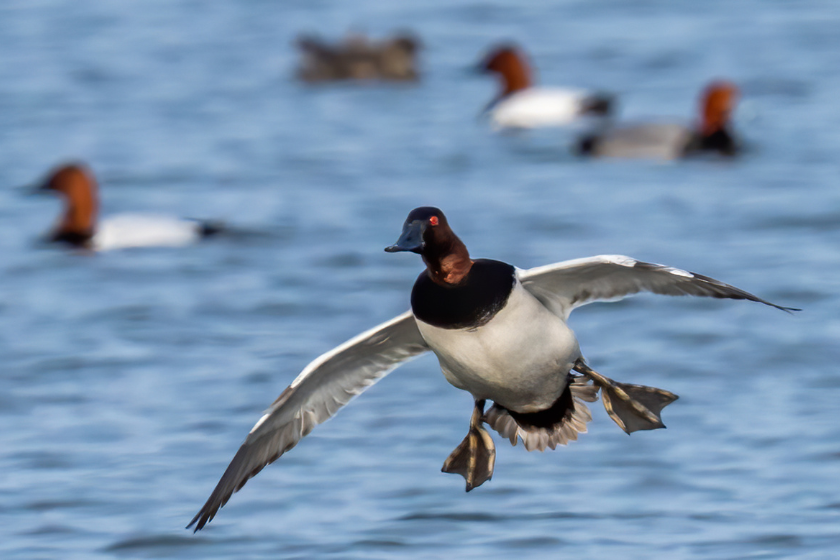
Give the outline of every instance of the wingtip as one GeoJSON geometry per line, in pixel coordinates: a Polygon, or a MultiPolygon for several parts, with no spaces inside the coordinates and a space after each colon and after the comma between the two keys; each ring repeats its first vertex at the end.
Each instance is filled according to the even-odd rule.
{"type": "Polygon", "coordinates": [[[199,530],[203,529],[208,522],[215,516],[206,514],[204,509],[200,510],[184,529],[190,529],[194,524],[193,534],[197,533],[199,530]]]}
{"type": "MultiPolygon", "coordinates": [[[[188,524],[185,528],[185,529],[189,529],[194,525],[195,525],[200,516],[200,511],[188,524]]],[[[201,527],[200,526],[196,526],[196,527],[193,531],[194,533],[198,531],[201,527]]]]}
{"type": "Polygon", "coordinates": [[[796,312],[802,311],[802,309],[798,308],[791,307],[779,305],[765,300],[759,300],[763,303],[770,306],[785,312],[789,314],[793,314],[796,312]]]}

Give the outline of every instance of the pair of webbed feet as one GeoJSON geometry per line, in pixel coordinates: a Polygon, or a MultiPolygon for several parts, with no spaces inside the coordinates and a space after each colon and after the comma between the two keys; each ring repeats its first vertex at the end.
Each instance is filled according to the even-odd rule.
{"type": "MultiPolygon", "coordinates": [[[[635,431],[664,428],[660,413],[664,407],[676,400],[678,396],[668,391],[648,386],[619,383],[610,379],[589,368],[583,361],[579,360],[572,369],[590,380],[600,389],[604,406],[608,414],[622,430],[629,434],[635,431]]],[[[465,478],[467,492],[491,479],[494,471],[495,457],[495,446],[489,433],[483,428],[485,400],[477,400],[471,417],[468,435],[464,439],[445,461],[442,468],[443,472],[459,474],[465,478]]]]}

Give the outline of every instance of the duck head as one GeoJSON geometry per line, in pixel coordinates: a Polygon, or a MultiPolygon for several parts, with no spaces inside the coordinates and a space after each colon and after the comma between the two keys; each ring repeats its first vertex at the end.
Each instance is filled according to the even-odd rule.
{"type": "Polygon", "coordinates": [[[715,133],[726,129],[737,102],[739,90],[733,83],[724,81],[717,81],[708,85],[702,96],[701,103],[701,133],[705,136],[710,136],[715,133]]]}
{"type": "Polygon", "coordinates": [[[456,285],[466,276],[473,264],[465,245],[452,231],[445,216],[437,207],[420,207],[411,211],[405,221],[400,237],[394,245],[385,248],[386,252],[410,251],[421,255],[427,267],[427,272],[433,281],[442,285],[456,285]]]}
{"type": "Polygon", "coordinates": [[[90,170],[82,164],[74,163],[63,165],[53,170],[38,189],[43,192],[54,192],[62,196],[65,202],[64,212],[56,228],[51,237],[55,241],[66,241],[76,244],[84,244],[94,235],[98,210],[97,184],[90,170]]]}
{"type": "Polygon", "coordinates": [[[421,45],[420,41],[409,34],[402,34],[380,43],[377,49],[379,74],[383,79],[396,80],[416,80],[418,76],[416,65],[416,57],[421,45]]]}
{"type": "Polygon", "coordinates": [[[479,66],[481,72],[498,74],[502,80],[503,90],[500,97],[509,95],[517,91],[525,89],[531,86],[531,71],[524,54],[516,48],[510,45],[501,45],[492,49],[486,56],[479,66]]]}
{"type": "Polygon", "coordinates": [[[383,48],[394,48],[404,53],[408,56],[414,56],[422,46],[420,39],[409,33],[402,33],[404,34],[399,34],[384,43],[383,48]]]}

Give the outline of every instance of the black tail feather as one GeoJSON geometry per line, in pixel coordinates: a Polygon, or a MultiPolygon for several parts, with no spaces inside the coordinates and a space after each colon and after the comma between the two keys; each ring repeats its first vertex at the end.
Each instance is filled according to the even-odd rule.
{"type": "Polygon", "coordinates": [[[200,233],[202,237],[209,237],[214,236],[226,230],[226,227],[224,223],[220,221],[199,221],[200,233]]]}
{"type": "Polygon", "coordinates": [[[608,116],[614,114],[615,104],[615,99],[611,94],[603,93],[597,93],[586,98],[583,102],[583,113],[593,115],[608,116]]]}

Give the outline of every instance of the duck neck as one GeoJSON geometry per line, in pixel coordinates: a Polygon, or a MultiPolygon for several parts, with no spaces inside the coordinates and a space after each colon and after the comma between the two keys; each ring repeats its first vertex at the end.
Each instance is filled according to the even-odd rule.
{"type": "Polygon", "coordinates": [[[427,245],[422,255],[423,259],[427,266],[427,273],[434,282],[441,285],[448,286],[460,283],[469,272],[473,264],[465,244],[456,236],[452,234],[445,241],[427,245]]]}
{"type": "Polygon", "coordinates": [[[703,137],[708,137],[720,132],[727,133],[729,119],[727,114],[706,114],[701,122],[700,133],[703,137]]]}
{"type": "Polygon", "coordinates": [[[95,228],[96,217],[98,208],[96,196],[92,188],[75,188],[72,193],[65,194],[66,200],[66,208],[58,227],[58,234],[70,234],[84,236],[93,236],[95,228]]]}
{"type": "Polygon", "coordinates": [[[501,73],[504,84],[504,88],[502,94],[502,98],[518,91],[526,89],[531,86],[531,82],[528,71],[523,61],[518,64],[510,64],[506,65],[501,73]]]}
{"type": "Polygon", "coordinates": [[[733,107],[733,95],[729,90],[718,88],[710,88],[705,96],[701,109],[701,120],[700,131],[703,136],[707,137],[726,129],[728,125],[733,107]]]}

